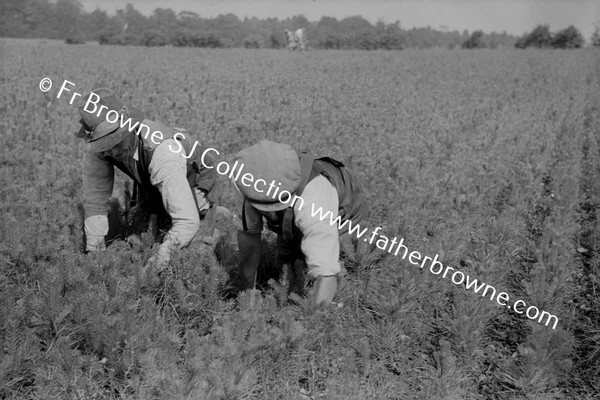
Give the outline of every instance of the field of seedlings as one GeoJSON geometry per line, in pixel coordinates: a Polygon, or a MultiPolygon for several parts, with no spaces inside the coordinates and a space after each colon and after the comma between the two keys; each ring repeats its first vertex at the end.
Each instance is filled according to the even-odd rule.
{"type": "MultiPolygon", "coordinates": [[[[27,41],[1,41],[2,70],[0,83],[0,399],[414,399],[425,400],[600,399],[600,52],[592,50],[434,50],[386,52],[347,51],[215,50],[68,45],[27,41]],[[193,248],[180,251],[174,260],[178,278],[189,286],[186,292],[169,280],[158,294],[141,290],[136,272],[152,254],[152,237],[148,232],[125,240],[128,183],[121,175],[111,205],[112,243],[102,255],[82,254],[80,203],[82,199],[80,164],[83,146],[73,135],[80,117],[69,96],[55,97],[64,79],[75,84],[70,90],[83,94],[97,87],[109,87],[153,118],[188,130],[202,143],[219,150],[227,162],[239,150],[265,138],[345,161],[360,177],[372,206],[368,227],[382,226],[382,234],[405,238],[405,245],[485,282],[559,318],[556,329],[529,319],[365,242],[343,248],[345,271],[336,300],[344,307],[313,310],[301,299],[290,299],[278,279],[273,243],[264,256],[264,267],[257,279],[261,292],[235,292],[237,249],[233,222],[221,219],[217,228],[226,233],[215,262],[193,248]],[[55,84],[46,94],[37,87],[45,76],[55,84]]],[[[220,204],[233,210],[232,190],[221,176],[220,204]]]]}

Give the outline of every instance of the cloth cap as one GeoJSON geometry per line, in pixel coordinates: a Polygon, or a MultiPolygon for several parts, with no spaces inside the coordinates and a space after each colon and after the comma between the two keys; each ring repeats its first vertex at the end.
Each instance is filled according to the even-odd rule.
{"type": "Polygon", "coordinates": [[[253,177],[253,183],[262,178],[266,183],[261,191],[257,191],[254,184],[247,186],[239,182],[235,182],[236,186],[240,191],[256,209],[264,211],[278,211],[289,207],[294,192],[300,183],[301,177],[301,171],[299,157],[292,147],[286,144],[264,140],[237,153],[234,160],[242,164],[244,173],[250,173],[253,177]],[[273,187],[267,195],[267,193],[272,183],[273,187]]]}
{"type": "Polygon", "coordinates": [[[120,126],[121,115],[128,114],[127,107],[118,96],[109,89],[103,88],[99,88],[82,97],[79,108],[81,129],[75,133],[76,137],[85,139],[90,146],[90,151],[95,152],[100,152],[105,151],[113,147],[122,141],[126,136],[129,133],[127,129],[118,129],[120,126]],[[110,121],[106,119],[108,112],[112,113],[109,117],[110,121]],[[118,114],[111,112],[113,110],[118,114]]]}

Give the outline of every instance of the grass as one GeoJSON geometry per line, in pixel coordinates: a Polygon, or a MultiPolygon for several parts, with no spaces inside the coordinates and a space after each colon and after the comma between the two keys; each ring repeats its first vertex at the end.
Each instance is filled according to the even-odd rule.
{"type": "MultiPolygon", "coordinates": [[[[4,40],[0,106],[0,348],[0,398],[31,399],[271,399],[592,399],[600,397],[598,242],[599,150],[598,52],[590,51],[440,51],[368,52],[350,51],[294,53],[281,51],[166,49],[52,45],[4,40]],[[215,262],[192,247],[175,257],[177,274],[159,292],[141,292],[135,272],[151,254],[153,240],[147,232],[130,241],[116,239],[102,256],[80,254],[81,145],[71,135],[79,118],[68,97],[55,98],[62,79],[72,81],[79,93],[108,85],[151,117],[187,129],[229,161],[235,152],[263,138],[289,143],[298,149],[342,159],[359,174],[372,205],[371,227],[382,226],[384,235],[404,237],[406,245],[463,271],[560,317],[556,331],[531,321],[395,257],[377,257],[384,252],[365,246],[344,246],[345,271],[337,298],[345,307],[307,311],[301,300],[288,302],[277,282],[272,235],[265,235],[266,252],[259,292],[233,293],[236,259],[235,227],[225,220],[218,225],[226,234],[215,262]],[[54,88],[44,95],[37,86],[46,75],[54,80],[54,88]]],[[[220,198],[223,206],[234,208],[230,188],[223,182],[220,198]]],[[[114,197],[124,199],[124,178],[119,176],[114,197]]]]}

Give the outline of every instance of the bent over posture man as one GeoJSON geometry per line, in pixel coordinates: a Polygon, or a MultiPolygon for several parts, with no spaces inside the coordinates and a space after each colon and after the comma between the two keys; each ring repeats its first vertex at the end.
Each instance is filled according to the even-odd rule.
{"type": "Polygon", "coordinates": [[[107,205],[113,190],[115,166],[132,179],[148,196],[163,200],[162,204],[172,220],[172,225],[158,249],[142,269],[142,284],[157,287],[168,268],[171,251],[187,246],[197,233],[206,233],[200,226],[207,223],[201,219],[213,206],[213,188],[217,179],[211,161],[201,157],[201,152],[194,150],[189,139],[184,134],[162,124],[145,118],[142,112],[134,108],[128,108],[117,95],[107,89],[97,89],[82,99],[79,109],[81,129],[76,133],[77,137],[85,139],[87,146],[82,165],[85,219],[86,251],[98,251],[105,248],[104,239],[108,232],[107,205]]]}
{"type": "Polygon", "coordinates": [[[353,173],[336,160],[326,157],[316,159],[306,154],[298,154],[288,145],[264,140],[238,153],[235,158],[243,167],[245,173],[241,179],[234,181],[243,228],[237,232],[240,257],[239,271],[243,288],[253,287],[261,253],[261,234],[264,219],[270,229],[278,234],[279,258],[285,264],[292,264],[298,259],[308,270],[308,277],[315,280],[312,298],[316,304],[331,302],[337,290],[337,276],[341,271],[339,256],[339,234],[347,234],[349,224],[343,222],[349,220],[353,223],[361,221],[367,214],[366,201],[353,173]],[[335,221],[339,214],[344,228],[339,230],[335,221]]]}

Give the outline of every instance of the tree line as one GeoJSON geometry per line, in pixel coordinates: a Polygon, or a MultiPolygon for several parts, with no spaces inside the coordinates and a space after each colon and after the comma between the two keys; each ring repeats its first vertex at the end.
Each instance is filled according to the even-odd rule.
{"type": "MultiPolygon", "coordinates": [[[[529,33],[523,36],[515,43],[515,47],[520,48],[534,47],[539,48],[580,48],[584,46],[585,41],[581,33],[572,25],[565,29],[555,32],[551,32],[549,25],[538,25],[529,33]]],[[[592,35],[592,44],[595,45],[594,41],[592,35]]]]}
{"type": "Polygon", "coordinates": [[[145,16],[130,4],[110,15],[105,11],[97,9],[90,13],[86,12],[78,0],[3,0],[0,4],[0,37],[42,38],[61,39],[69,43],[82,43],[86,41],[97,41],[101,44],[225,48],[235,47],[258,48],[283,48],[288,43],[283,29],[295,30],[304,27],[310,48],[333,49],[396,50],[408,48],[452,48],[545,47],[580,47],[584,44],[582,35],[574,28],[553,34],[538,27],[531,33],[520,38],[506,33],[492,33],[440,30],[425,28],[403,29],[398,21],[387,24],[381,21],[373,24],[358,15],[339,20],[326,16],[315,22],[310,22],[302,14],[285,19],[271,18],[239,18],[233,14],[220,15],[214,18],[203,18],[197,13],[185,11],[177,13],[168,8],[156,8],[150,16],[145,16]],[[549,34],[551,45],[538,46],[539,43],[545,43],[549,34]]]}
{"type": "MultiPolygon", "coordinates": [[[[212,47],[283,48],[288,43],[283,29],[294,30],[305,27],[309,47],[328,49],[393,49],[438,47],[445,48],[459,47],[470,36],[468,31],[445,31],[428,28],[403,29],[398,21],[386,24],[381,21],[373,24],[358,15],[340,20],[330,17],[322,17],[319,21],[311,22],[301,14],[287,19],[269,18],[239,18],[233,14],[220,15],[214,18],[203,18],[199,14],[185,11],[178,14],[167,8],[158,8],[149,16],[144,15],[129,4],[112,15],[98,9],[90,13],[84,11],[78,0],[58,0],[54,3],[47,0],[1,0],[0,5],[0,37],[19,37],[63,39],[70,43],[80,43],[86,41],[97,41],[103,44],[158,46],[168,45],[186,47],[212,47]]],[[[492,33],[483,37],[487,47],[512,46],[517,38],[505,33],[492,33]]]]}

